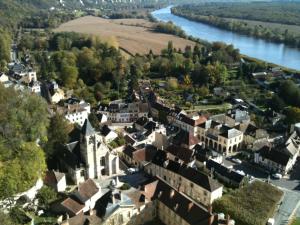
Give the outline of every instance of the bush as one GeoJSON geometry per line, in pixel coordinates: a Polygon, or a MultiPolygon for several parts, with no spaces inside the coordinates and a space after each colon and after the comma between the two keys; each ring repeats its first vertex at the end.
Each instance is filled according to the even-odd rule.
{"type": "Polygon", "coordinates": [[[128,190],[132,187],[127,183],[124,183],[120,188],[120,190],[128,190]]]}
{"type": "Polygon", "coordinates": [[[56,200],[57,200],[58,196],[54,189],[51,188],[47,186],[43,186],[39,191],[37,195],[38,201],[39,199],[39,204],[43,205],[43,206],[47,207],[53,202],[56,200]]]}
{"type": "Polygon", "coordinates": [[[19,207],[14,207],[10,212],[10,214],[9,212],[10,217],[14,223],[19,224],[26,224],[30,222],[31,221],[31,217],[30,219],[23,210],[24,209],[17,208],[19,207]]]}

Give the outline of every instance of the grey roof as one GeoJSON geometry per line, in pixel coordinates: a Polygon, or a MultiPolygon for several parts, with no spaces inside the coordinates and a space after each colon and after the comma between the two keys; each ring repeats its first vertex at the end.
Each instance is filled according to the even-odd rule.
{"type": "Polygon", "coordinates": [[[88,119],[86,119],[83,126],[82,127],[81,133],[86,136],[89,136],[95,134],[95,131],[90,122],[88,119]]]}

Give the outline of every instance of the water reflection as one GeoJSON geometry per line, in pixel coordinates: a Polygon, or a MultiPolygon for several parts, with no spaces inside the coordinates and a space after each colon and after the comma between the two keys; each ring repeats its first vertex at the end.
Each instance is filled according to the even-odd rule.
{"type": "Polygon", "coordinates": [[[228,44],[234,44],[235,47],[239,48],[241,53],[246,55],[280,65],[294,69],[300,70],[300,49],[292,48],[284,44],[278,43],[274,43],[252,37],[247,36],[234,33],[230,31],[223,30],[209,25],[188,20],[184,18],[172,15],[170,10],[171,6],[153,12],[152,15],[157,19],[165,22],[170,21],[179,26],[189,35],[203,39],[211,42],[220,41],[224,42],[228,44]]]}

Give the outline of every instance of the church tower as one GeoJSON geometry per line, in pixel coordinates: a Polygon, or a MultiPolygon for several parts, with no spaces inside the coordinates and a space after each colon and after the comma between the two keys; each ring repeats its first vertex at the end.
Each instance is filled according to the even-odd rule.
{"type": "Polygon", "coordinates": [[[86,119],[83,126],[82,127],[80,137],[80,147],[82,160],[84,161],[86,169],[86,177],[89,178],[97,178],[97,161],[96,157],[97,147],[97,136],[96,132],[90,123],[91,122],[87,119],[86,119]]]}

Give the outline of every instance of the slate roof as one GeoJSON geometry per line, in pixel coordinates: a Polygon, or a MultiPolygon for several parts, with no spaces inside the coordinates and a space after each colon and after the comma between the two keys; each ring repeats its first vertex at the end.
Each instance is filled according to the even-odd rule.
{"type": "Polygon", "coordinates": [[[157,150],[157,151],[152,159],[152,163],[157,164],[155,165],[163,166],[164,163],[167,159],[167,152],[166,152],[162,150],[157,150]]]}
{"type": "Polygon", "coordinates": [[[151,121],[149,121],[144,127],[146,130],[151,131],[155,130],[157,124],[155,122],[151,121]]]}
{"type": "Polygon", "coordinates": [[[228,179],[237,183],[240,184],[243,180],[245,176],[242,175],[232,170],[231,170],[224,166],[218,163],[213,160],[208,160],[206,164],[206,166],[210,171],[213,167],[213,170],[222,176],[227,178],[228,179]]]}
{"type": "Polygon", "coordinates": [[[228,139],[236,137],[242,134],[242,132],[234,128],[231,128],[223,125],[220,129],[220,135],[228,139]]]}
{"type": "Polygon", "coordinates": [[[81,133],[86,136],[89,136],[95,134],[95,131],[90,122],[88,119],[86,119],[83,126],[82,127],[81,133]]]}
{"type": "Polygon", "coordinates": [[[177,135],[173,138],[173,142],[175,145],[179,145],[184,144],[190,146],[198,144],[200,142],[198,138],[193,135],[192,133],[182,130],[180,130],[180,132],[176,134],[177,135]]]}
{"type": "Polygon", "coordinates": [[[164,112],[169,113],[171,109],[169,107],[165,106],[162,104],[157,102],[153,102],[151,105],[151,107],[159,111],[163,111],[164,112]]]}
{"type": "Polygon", "coordinates": [[[193,155],[193,151],[189,149],[174,145],[170,145],[166,150],[166,152],[167,152],[183,161],[185,163],[189,163],[191,160],[193,155]]]}
{"type": "Polygon", "coordinates": [[[137,149],[130,145],[127,145],[123,151],[123,155],[124,154],[130,157],[131,158],[133,158],[133,154],[136,150],[137,152],[137,149]]]}
{"type": "Polygon", "coordinates": [[[132,145],[136,142],[133,138],[128,135],[125,135],[124,138],[126,143],[132,145]]]}
{"type": "Polygon", "coordinates": [[[179,171],[178,174],[179,174],[189,180],[198,185],[211,192],[212,192],[222,187],[222,185],[208,176],[195,169],[190,167],[186,167],[182,166],[179,171]]]}
{"type": "Polygon", "coordinates": [[[106,125],[104,125],[101,130],[101,134],[104,136],[107,136],[111,131],[111,129],[106,125]]]}
{"type": "Polygon", "coordinates": [[[259,151],[259,153],[262,158],[268,159],[276,163],[281,165],[286,166],[289,160],[290,160],[290,156],[287,154],[285,152],[274,149],[271,149],[267,146],[263,146],[259,151]]]}
{"type": "Polygon", "coordinates": [[[82,163],[80,153],[80,145],[78,141],[76,142],[70,143],[66,145],[66,147],[61,150],[59,154],[59,159],[65,163],[70,167],[74,169],[79,168],[81,163],[82,163]]]}
{"type": "Polygon", "coordinates": [[[136,120],[135,124],[139,125],[143,127],[145,126],[148,121],[149,121],[147,117],[141,117],[137,120],[136,120]]]}
{"type": "Polygon", "coordinates": [[[145,189],[146,191],[145,196],[151,197],[151,200],[156,200],[161,202],[190,224],[195,225],[205,225],[209,224],[209,220],[211,217],[213,215],[199,205],[190,200],[178,192],[160,179],[157,181],[155,181],[151,184],[146,185],[145,189]]]}

